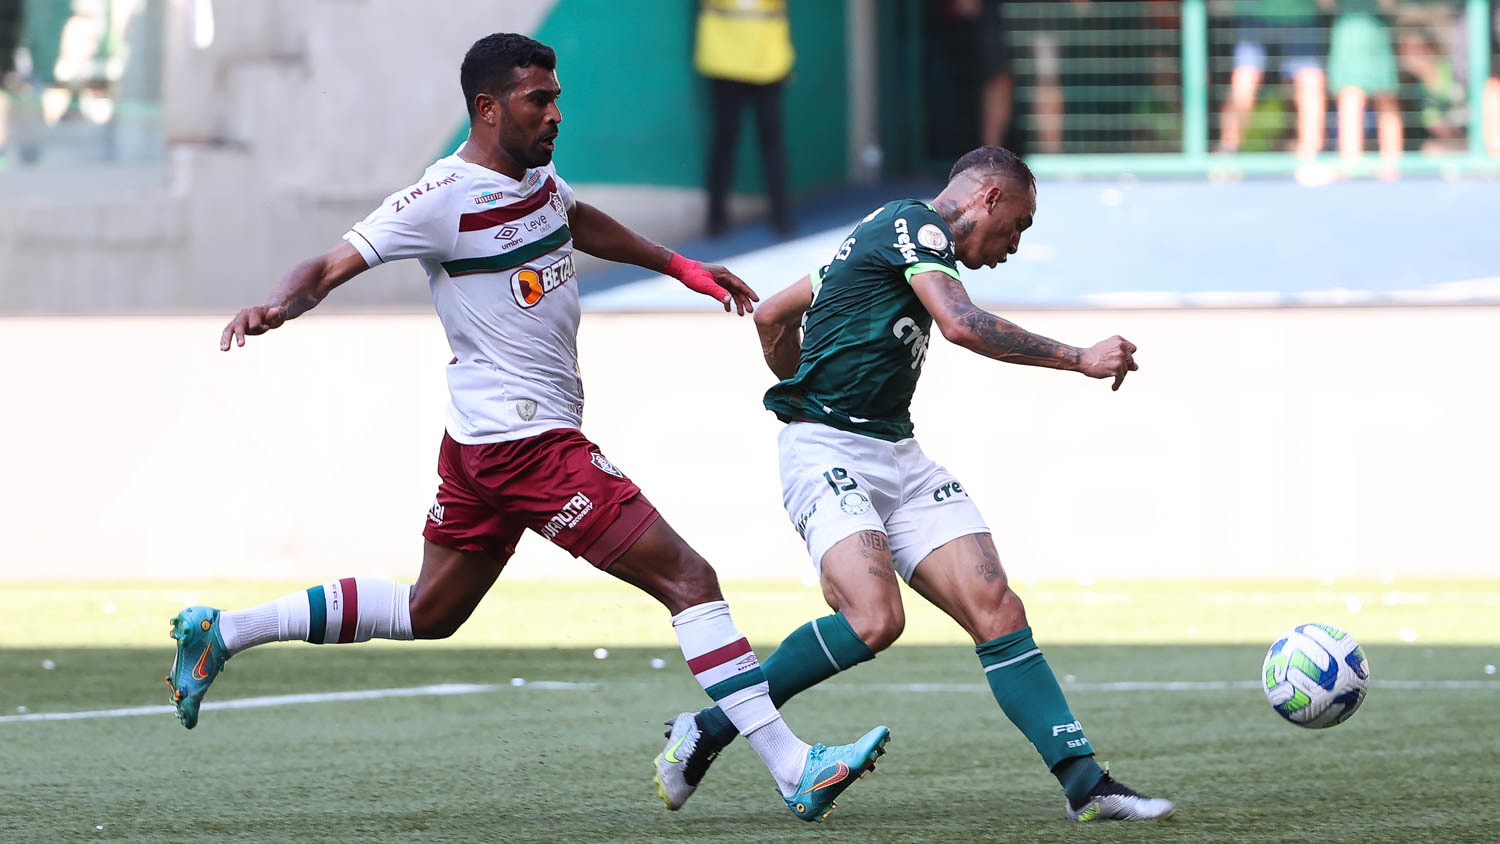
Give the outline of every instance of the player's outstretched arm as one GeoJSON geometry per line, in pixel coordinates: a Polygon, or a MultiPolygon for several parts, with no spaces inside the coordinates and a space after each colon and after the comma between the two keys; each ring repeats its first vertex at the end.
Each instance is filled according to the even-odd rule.
{"type": "Polygon", "coordinates": [[[811,276],[804,276],[796,282],[771,297],[754,314],[754,321],[760,340],[763,356],[768,366],[781,381],[794,376],[798,367],[801,351],[801,337],[800,326],[803,315],[811,306],[813,298],[811,276]]]}
{"type": "Polygon", "coordinates": [[[912,276],[911,282],[914,290],[933,317],[944,337],[955,344],[994,359],[1013,363],[1076,371],[1093,378],[1115,378],[1111,390],[1118,390],[1128,372],[1139,368],[1132,358],[1137,346],[1117,335],[1085,349],[1071,346],[1028,331],[1013,323],[974,305],[963,286],[946,273],[933,271],[912,276]]]}
{"type": "Polygon", "coordinates": [[[631,264],[676,278],[691,290],[716,298],[728,313],[732,303],[739,315],[754,311],[753,302],[759,301],[758,295],[734,274],[722,266],[702,263],[684,257],[636,233],[596,207],[576,201],[569,215],[569,225],[576,248],[588,254],[614,262],[631,264]]]}
{"type": "Polygon", "coordinates": [[[295,266],[274,286],[264,305],[254,306],[240,310],[222,332],[220,345],[221,351],[229,351],[231,343],[243,347],[246,336],[259,335],[276,328],[316,306],[336,287],[368,268],[366,261],[353,246],[342,240],[338,246],[323,254],[304,261],[295,266]]]}

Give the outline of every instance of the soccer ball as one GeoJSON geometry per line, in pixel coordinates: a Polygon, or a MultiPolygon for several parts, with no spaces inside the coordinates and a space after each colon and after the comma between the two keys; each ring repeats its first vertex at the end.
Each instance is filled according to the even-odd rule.
{"type": "Polygon", "coordinates": [[[1265,694],[1273,709],[1290,723],[1305,728],[1326,728],[1342,723],[1355,713],[1365,697],[1370,677],[1369,664],[1362,649],[1352,636],[1328,624],[1302,624],[1287,632],[1271,646],[1264,661],[1262,674],[1265,694]]]}

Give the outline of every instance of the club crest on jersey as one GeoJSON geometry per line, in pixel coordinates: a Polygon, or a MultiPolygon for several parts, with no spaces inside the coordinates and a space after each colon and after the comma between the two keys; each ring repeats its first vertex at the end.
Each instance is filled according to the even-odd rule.
{"type": "Polygon", "coordinates": [[[935,251],[942,251],[948,247],[948,239],[936,225],[928,223],[920,227],[917,234],[917,241],[922,245],[935,251]]]}
{"type": "Polygon", "coordinates": [[[571,254],[539,271],[529,268],[522,268],[513,273],[510,280],[514,297],[520,307],[530,309],[540,302],[544,296],[575,278],[574,263],[571,254]]]}
{"type": "Polygon", "coordinates": [[[527,399],[525,400],[518,400],[516,403],[516,410],[517,414],[523,421],[528,422],[532,421],[535,417],[538,407],[537,401],[527,399]]]}
{"type": "Polygon", "coordinates": [[[553,190],[549,195],[549,202],[554,210],[566,221],[567,218],[566,206],[559,192],[553,190]]]}
{"type": "Polygon", "coordinates": [[[869,498],[861,492],[856,490],[844,494],[840,499],[840,508],[850,515],[860,515],[868,511],[871,506],[869,498]]]}
{"type": "Polygon", "coordinates": [[[610,475],[624,479],[624,474],[606,458],[601,453],[596,451],[590,454],[591,461],[596,467],[610,475]]]}

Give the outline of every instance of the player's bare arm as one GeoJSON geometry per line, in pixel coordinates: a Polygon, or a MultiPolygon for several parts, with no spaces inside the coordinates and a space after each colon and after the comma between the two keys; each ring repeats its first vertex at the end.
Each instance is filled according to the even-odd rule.
{"type": "Polygon", "coordinates": [[[220,351],[228,351],[232,344],[243,347],[246,336],[260,335],[275,328],[317,306],[333,289],[369,268],[364,259],[347,241],[342,241],[330,251],[297,264],[275,285],[264,304],[240,310],[221,333],[220,351]]]}
{"type": "Polygon", "coordinates": [[[714,297],[723,304],[727,313],[733,305],[739,316],[754,311],[753,302],[759,301],[758,295],[737,276],[722,266],[697,262],[687,259],[631,230],[598,208],[582,202],[576,202],[569,216],[569,225],[576,248],[593,256],[620,263],[627,263],[676,277],[692,290],[714,297]]]}
{"type": "Polygon", "coordinates": [[[766,364],[781,381],[795,376],[801,353],[801,319],[813,302],[811,276],[803,276],[799,280],[771,297],[754,314],[754,320],[766,364]]]}
{"type": "Polygon", "coordinates": [[[1117,335],[1087,348],[1074,347],[1028,331],[1016,324],[984,310],[973,304],[962,284],[945,273],[934,271],[916,275],[912,279],[913,289],[931,314],[945,338],[959,346],[1000,361],[1080,372],[1092,378],[1115,378],[1111,390],[1118,390],[1128,372],[1139,368],[1132,358],[1137,346],[1117,335]]]}

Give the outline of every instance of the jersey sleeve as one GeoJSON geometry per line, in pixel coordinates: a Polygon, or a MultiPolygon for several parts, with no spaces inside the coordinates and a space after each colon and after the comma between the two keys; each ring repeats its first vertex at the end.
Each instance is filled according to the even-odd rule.
{"type": "Polygon", "coordinates": [[[900,271],[908,283],[918,274],[934,271],[945,273],[955,279],[960,277],[948,228],[934,211],[924,204],[913,203],[900,209],[890,218],[890,222],[877,224],[886,230],[877,232],[881,239],[872,253],[876,259],[900,271]]]}
{"type": "Polygon", "coordinates": [[[368,266],[409,258],[430,258],[439,259],[449,256],[456,242],[459,226],[452,209],[454,196],[463,196],[464,190],[458,181],[424,179],[389,196],[363,220],[355,224],[343,237],[362,255],[368,266]]]}

